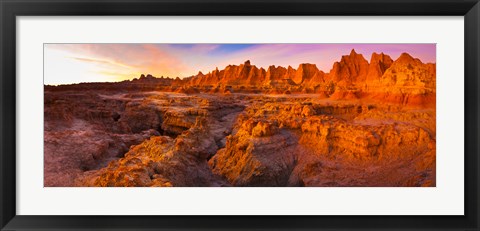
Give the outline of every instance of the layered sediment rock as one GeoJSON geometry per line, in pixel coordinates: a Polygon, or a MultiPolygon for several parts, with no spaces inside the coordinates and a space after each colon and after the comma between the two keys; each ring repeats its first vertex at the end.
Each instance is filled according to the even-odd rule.
{"type": "Polygon", "coordinates": [[[214,154],[218,148],[211,134],[205,119],[198,119],[193,127],[175,139],[165,136],[155,136],[144,142],[131,148],[125,155],[125,157],[115,161],[110,162],[108,166],[99,170],[87,172],[82,177],[77,180],[77,185],[86,186],[141,187],[154,186],[158,187],[181,186],[220,186],[229,184],[221,178],[212,174],[207,164],[207,158],[214,154]]]}
{"type": "Polygon", "coordinates": [[[301,64],[296,69],[292,67],[271,66],[266,69],[256,67],[248,61],[239,65],[230,65],[221,70],[216,69],[206,74],[201,73],[185,79],[158,78],[148,75],[135,80],[118,83],[89,83],[61,86],[45,86],[45,159],[44,186],[319,186],[435,186],[436,121],[435,110],[435,64],[426,64],[404,52],[396,61],[385,54],[373,53],[370,62],[353,50],[335,63],[329,73],[325,73],[312,64],[301,64]]]}
{"type": "Polygon", "coordinates": [[[65,85],[57,87],[49,86],[44,87],[49,91],[68,90],[75,90],[128,91],[155,91],[174,92],[188,94],[210,93],[217,94],[249,93],[286,94],[298,93],[317,94],[322,97],[337,100],[367,99],[382,103],[386,102],[416,107],[426,106],[431,107],[435,104],[436,65],[430,63],[426,64],[406,53],[402,54],[396,61],[386,54],[373,53],[369,63],[361,53],[360,55],[353,49],[350,54],[342,56],[339,61],[334,63],[330,71],[325,73],[317,68],[315,64],[304,63],[299,65],[296,69],[292,67],[270,66],[266,70],[255,66],[248,60],[239,65],[229,65],[220,70],[218,68],[205,74],[200,72],[196,75],[182,79],[178,78],[156,78],[150,75],[143,75],[131,81],[125,81],[118,83],[84,83],[77,85],[65,85]]]}
{"type": "Polygon", "coordinates": [[[239,118],[233,134],[228,137],[226,147],[218,152],[209,162],[214,173],[225,176],[232,185],[239,186],[366,186],[379,186],[383,185],[400,186],[430,186],[435,184],[435,134],[430,130],[435,123],[431,120],[422,124],[424,118],[432,116],[432,111],[422,115],[417,112],[396,111],[399,109],[375,108],[371,105],[347,105],[328,106],[317,104],[306,104],[290,103],[268,103],[263,106],[253,105],[239,118]],[[387,115],[376,117],[374,112],[390,111],[387,115]],[[403,123],[394,122],[397,117],[404,117],[403,123]],[[378,174],[383,174],[383,178],[378,180],[378,174]],[[390,171],[401,167],[401,171],[390,171]],[[341,174],[340,180],[336,178],[337,174],[341,174]],[[423,166],[418,168],[413,166],[423,166]]]}
{"type": "Polygon", "coordinates": [[[398,59],[394,61],[388,69],[387,68],[381,78],[369,84],[367,93],[369,97],[385,102],[396,103],[404,105],[434,107],[435,103],[436,87],[436,71],[435,64],[424,64],[418,59],[413,58],[408,53],[403,53],[398,59]]]}
{"type": "Polygon", "coordinates": [[[231,65],[222,70],[217,69],[205,75],[201,73],[184,80],[187,85],[202,89],[208,86],[228,86],[240,92],[244,91],[255,92],[255,91],[272,94],[297,93],[313,93],[337,100],[349,100],[365,98],[371,100],[413,106],[432,106],[436,103],[434,98],[435,90],[435,64],[425,64],[404,52],[395,62],[389,55],[373,53],[369,62],[361,55],[352,50],[350,54],[342,56],[340,61],[334,63],[332,68],[327,74],[320,70],[313,64],[304,63],[299,65],[297,69],[291,67],[269,66],[266,71],[262,68],[258,68],[247,61],[239,66],[231,65]]]}
{"type": "Polygon", "coordinates": [[[45,155],[45,186],[73,186],[77,179],[81,178],[87,173],[107,166],[109,162],[123,157],[131,151],[132,145],[138,145],[152,137],[161,136],[174,142],[178,142],[177,148],[197,150],[191,146],[196,146],[207,140],[212,144],[207,153],[196,154],[201,155],[204,159],[214,154],[219,146],[225,146],[225,137],[230,131],[236,115],[243,110],[244,106],[231,102],[226,98],[221,102],[214,98],[187,97],[181,94],[170,93],[166,94],[154,92],[133,94],[129,93],[118,93],[90,91],[79,93],[69,91],[63,92],[56,91],[45,93],[45,131],[44,135],[45,155]],[[196,129],[200,126],[196,122],[201,118],[208,119],[208,129],[196,129]],[[198,143],[190,143],[192,130],[197,135],[198,143]]]}
{"type": "Polygon", "coordinates": [[[339,62],[335,62],[332,68],[328,74],[326,78],[331,81],[335,83],[340,87],[349,87],[360,83],[365,82],[368,72],[369,64],[365,58],[361,54],[357,54],[353,49],[349,55],[344,55],[339,62]]]}

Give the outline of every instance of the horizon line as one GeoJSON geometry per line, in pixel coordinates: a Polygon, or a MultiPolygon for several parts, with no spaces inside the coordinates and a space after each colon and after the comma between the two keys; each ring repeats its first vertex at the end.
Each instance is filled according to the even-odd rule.
{"type": "MultiPolygon", "coordinates": [[[[196,76],[200,73],[205,75],[210,73],[214,70],[211,70],[205,74],[200,70],[194,74],[187,76],[180,77],[180,76],[171,77],[162,75],[158,77],[150,73],[143,73],[139,76],[128,79],[116,81],[103,81],[81,82],[70,83],[54,84],[45,84],[45,80],[43,85],[46,86],[55,86],[70,85],[79,84],[100,83],[118,83],[128,81],[132,81],[139,78],[143,75],[147,76],[150,75],[155,78],[166,78],[176,80],[174,79],[179,78],[182,80],[186,78],[190,78],[196,76]]],[[[362,56],[367,62],[369,65],[371,62],[371,58],[370,56],[370,60],[366,59],[362,53],[357,53],[353,47],[350,54],[341,55],[340,60],[332,62],[332,68],[335,63],[340,61],[345,56],[349,56],[353,52],[357,54],[362,56]]],[[[293,67],[289,65],[285,67],[280,65],[271,64],[266,67],[264,66],[257,66],[254,64],[249,64],[263,70],[267,71],[270,66],[277,67],[281,67],[286,68],[291,67],[296,70],[299,69],[293,67]]],[[[238,66],[242,65],[247,62],[251,62],[249,58],[242,63],[238,64],[230,64],[226,65],[223,69],[215,68],[220,71],[224,70],[227,66],[238,66]]],[[[400,56],[403,54],[406,54],[412,57],[412,58],[420,60],[423,64],[436,64],[436,62],[424,62],[419,58],[413,57],[407,52],[402,52],[400,56]]],[[[374,51],[371,56],[378,54],[376,55],[382,54],[390,56],[389,54],[382,52],[378,53],[374,51]]],[[[317,67],[318,70],[323,72],[326,74],[330,73],[331,69],[327,72],[317,67]]],[[[316,66],[318,64],[314,63],[304,62],[306,63],[300,63],[299,66],[303,64],[312,64],[316,66]]],[[[399,57],[395,60],[392,61],[395,62],[399,57]]],[[[335,44],[334,42],[330,44],[335,44]]],[[[45,79],[45,75],[43,79],[45,79]]]]}

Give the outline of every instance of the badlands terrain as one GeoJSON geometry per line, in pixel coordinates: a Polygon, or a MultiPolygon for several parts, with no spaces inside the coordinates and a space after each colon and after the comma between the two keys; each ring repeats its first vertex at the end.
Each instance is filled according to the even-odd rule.
{"type": "Polygon", "coordinates": [[[369,60],[352,50],[350,54],[340,57],[327,74],[312,64],[302,64],[297,67],[270,66],[266,69],[257,67],[248,61],[239,65],[233,65],[184,78],[157,78],[147,74],[133,80],[114,83],[86,83],[45,87],[44,104],[44,183],[45,187],[58,186],[146,186],[173,187],[234,186],[308,186],[335,187],[376,186],[431,187],[436,185],[436,120],[435,101],[436,65],[424,62],[405,53],[395,60],[384,54],[373,54],[369,60]]]}

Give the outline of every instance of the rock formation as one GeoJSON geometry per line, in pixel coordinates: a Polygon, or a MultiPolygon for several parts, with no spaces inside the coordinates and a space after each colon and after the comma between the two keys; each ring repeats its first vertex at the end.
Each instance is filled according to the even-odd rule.
{"type": "Polygon", "coordinates": [[[359,84],[365,82],[369,68],[369,64],[365,58],[361,54],[357,54],[353,48],[349,55],[344,55],[339,62],[335,62],[332,69],[330,71],[327,76],[327,79],[334,82],[339,86],[344,87],[348,87],[359,84]]]}
{"type": "Polygon", "coordinates": [[[435,93],[435,64],[425,64],[404,52],[395,62],[389,55],[373,53],[369,62],[361,55],[352,50],[350,54],[342,56],[340,61],[334,63],[330,72],[325,73],[317,68],[315,64],[302,63],[295,69],[291,67],[269,66],[266,71],[262,68],[258,68],[247,61],[239,66],[231,65],[222,70],[217,69],[205,75],[201,73],[184,80],[186,85],[193,86],[200,90],[207,87],[230,86],[234,90],[242,92],[262,92],[272,94],[282,94],[286,92],[295,93],[314,93],[337,100],[343,99],[348,100],[363,98],[413,106],[432,105],[436,102],[432,97],[435,93]]]}
{"type": "Polygon", "coordinates": [[[44,116],[45,120],[44,146],[45,152],[44,186],[143,186],[147,187],[224,186],[436,186],[436,65],[423,62],[405,53],[395,60],[383,53],[373,53],[369,61],[352,49],[351,54],[342,56],[327,74],[314,65],[305,63],[295,67],[268,66],[267,70],[252,65],[249,61],[185,78],[157,78],[147,74],[133,80],[116,83],[86,83],[57,86],[45,86],[44,116]]]}

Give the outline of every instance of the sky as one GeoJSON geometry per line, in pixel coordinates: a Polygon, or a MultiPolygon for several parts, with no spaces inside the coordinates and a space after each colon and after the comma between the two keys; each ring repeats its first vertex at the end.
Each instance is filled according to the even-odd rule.
{"type": "Polygon", "coordinates": [[[394,61],[401,53],[406,52],[425,63],[436,63],[436,44],[430,44],[44,44],[44,83],[51,85],[67,84],[85,82],[113,82],[137,78],[142,74],[151,74],[157,77],[186,77],[194,75],[201,71],[205,74],[216,68],[221,69],[231,64],[238,65],[249,59],[254,66],[266,68],[271,65],[297,68],[300,63],[315,63],[319,69],[325,72],[329,72],[335,61],[339,61],[342,55],[348,55],[352,49],[361,54],[369,61],[373,52],[389,54],[394,61]]]}

